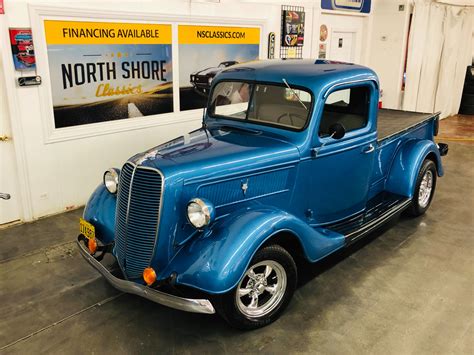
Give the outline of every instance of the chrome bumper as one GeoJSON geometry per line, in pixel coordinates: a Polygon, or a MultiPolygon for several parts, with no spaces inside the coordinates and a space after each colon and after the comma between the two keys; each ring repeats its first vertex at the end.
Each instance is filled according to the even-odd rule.
{"type": "Polygon", "coordinates": [[[215,312],[214,308],[210,301],[206,299],[191,299],[183,298],[168,294],[136,283],[118,278],[113,275],[97,260],[91,255],[82,243],[78,239],[77,243],[82,256],[114,287],[122,292],[134,294],[148,299],[154,302],[173,308],[180,310],[197,313],[214,314],[215,312]]]}

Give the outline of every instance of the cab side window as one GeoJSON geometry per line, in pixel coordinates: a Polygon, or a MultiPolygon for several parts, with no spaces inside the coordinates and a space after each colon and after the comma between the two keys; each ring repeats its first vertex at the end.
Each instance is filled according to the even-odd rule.
{"type": "Polygon", "coordinates": [[[321,137],[329,136],[329,129],[333,124],[338,123],[344,126],[346,132],[352,131],[366,127],[368,122],[369,103],[370,97],[370,91],[368,86],[358,86],[332,92],[327,98],[324,107],[320,122],[319,135],[321,137]]]}

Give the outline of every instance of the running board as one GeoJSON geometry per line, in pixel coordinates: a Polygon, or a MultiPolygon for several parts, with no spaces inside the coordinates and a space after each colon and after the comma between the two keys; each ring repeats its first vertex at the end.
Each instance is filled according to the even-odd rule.
{"type": "Polygon", "coordinates": [[[367,209],[363,212],[353,217],[336,223],[324,226],[324,228],[334,231],[345,236],[346,245],[352,244],[359,239],[368,234],[386,222],[391,218],[409,207],[411,203],[411,199],[401,196],[385,192],[378,195],[368,202],[367,209]]]}

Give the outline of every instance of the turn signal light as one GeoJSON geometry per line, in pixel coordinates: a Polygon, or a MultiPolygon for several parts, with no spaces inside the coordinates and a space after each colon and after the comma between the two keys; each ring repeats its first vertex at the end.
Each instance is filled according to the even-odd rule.
{"type": "Polygon", "coordinates": [[[147,285],[149,286],[153,284],[156,280],[156,274],[153,268],[149,267],[143,270],[143,278],[147,285]]]}
{"type": "Polygon", "coordinates": [[[97,250],[97,243],[95,239],[89,239],[88,242],[88,248],[90,252],[91,255],[94,255],[97,250]]]}

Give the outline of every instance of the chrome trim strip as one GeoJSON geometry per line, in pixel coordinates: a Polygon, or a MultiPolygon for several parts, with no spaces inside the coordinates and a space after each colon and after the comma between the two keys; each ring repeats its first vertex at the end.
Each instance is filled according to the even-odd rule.
{"type": "Polygon", "coordinates": [[[349,240],[349,244],[356,241],[365,235],[369,233],[375,229],[393,216],[407,208],[411,203],[411,198],[404,201],[388,210],[378,218],[363,226],[357,230],[345,235],[346,240],[349,240]],[[356,236],[353,238],[351,237],[356,236]]]}
{"type": "MultiPolygon", "coordinates": [[[[135,168],[134,173],[136,169],[151,170],[157,172],[161,177],[161,188],[160,203],[158,212],[158,216],[155,235],[155,241],[151,257],[148,264],[150,265],[153,258],[155,254],[157,243],[158,245],[159,229],[161,218],[161,213],[164,197],[164,188],[165,178],[161,171],[155,168],[140,166],[130,161],[125,162],[129,163],[133,166],[135,166],[135,168]]],[[[129,205],[127,208],[127,227],[128,225],[128,213],[129,205]]],[[[130,190],[132,185],[132,181],[130,187],[130,190]]],[[[130,191],[130,195],[131,194],[131,190],[130,191]]]]}
{"type": "Polygon", "coordinates": [[[253,169],[231,173],[214,177],[205,177],[201,176],[196,178],[190,178],[184,181],[185,186],[193,184],[201,184],[200,187],[203,186],[235,179],[238,178],[257,175],[265,173],[294,168],[301,160],[294,160],[286,162],[282,163],[273,165],[269,167],[253,169]]]}
{"type": "MultiPolygon", "coordinates": [[[[129,254],[128,253],[128,228],[129,210],[131,201],[132,191],[133,182],[136,170],[136,165],[133,170],[130,182],[128,194],[127,207],[125,221],[125,255],[129,254]]],[[[122,265],[122,269],[126,269],[123,267],[122,265]]],[[[124,274],[126,275],[126,271],[124,274]]]]}
{"type": "Polygon", "coordinates": [[[379,83],[377,82],[377,78],[374,76],[370,76],[364,79],[355,80],[339,83],[332,85],[328,88],[323,96],[324,101],[334,89],[338,87],[343,86],[360,83],[365,82],[365,83],[372,82],[374,83],[377,88],[379,87],[379,83]]]}
{"type": "MultiPolygon", "coordinates": [[[[137,168],[135,165],[134,167],[130,181],[129,192],[127,202],[127,206],[125,222],[126,226],[128,227],[129,209],[131,201],[132,189],[133,182],[135,174],[137,168]]],[[[128,235],[128,230],[126,230],[126,238],[128,235]]]]}
{"type": "MultiPolygon", "coordinates": [[[[118,218],[117,218],[119,206],[120,199],[123,192],[123,190],[122,189],[118,189],[117,198],[117,202],[115,214],[115,223],[114,230],[116,234],[118,223],[118,218]]],[[[129,195],[127,198],[127,210],[125,211],[126,215],[125,228],[125,244],[126,242],[127,230],[128,210],[128,205],[130,197],[130,188],[129,190],[129,195]]],[[[122,165],[121,172],[119,176],[119,187],[120,185],[123,168],[124,167],[126,163],[122,165]]],[[[123,270],[123,267],[120,262],[119,258],[117,258],[117,261],[121,269],[123,270]]],[[[125,279],[128,276],[124,273],[125,279]]],[[[126,249],[126,243],[125,245],[125,251],[126,249]]],[[[133,177],[133,173],[132,171],[132,175],[133,177]]]]}
{"type": "MultiPolygon", "coordinates": [[[[351,145],[348,144],[347,146],[342,148],[336,149],[329,151],[318,152],[317,156],[316,158],[312,158],[310,159],[315,159],[332,155],[345,152],[356,149],[368,144],[374,144],[376,143],[376,139],[374,137],[373,141],[365,141],[351,145]]],[[[320,149],[321,147],[320,145],[319,147],[311,148],[314,149],[320,149]]],[[[327,146],[324,147],[327,149],[326,147],[331,147],[331,145],[327,146]]]]}
{"type": "Polygon", "coordinates": [[[246,198],[234,201],[219,205],[215,206],[216,209],[219,208],[225,207],[253,200],[267,197],[278,194],[283,193],[290,191],[289,189],[282,189],[284,190],[280,190],[271,192],[248,198],[246,198]]]}
{"type": "Polygon", "coordinates": [[[211,302],[206,299],[193,299],[183,298],[168,294],[136,283],[118,278],[113,275],[98,261],[92,256],[89,253],[81,243],[77,241],[78,246],[82,256],[88,261],[90,265],[96,269],[112,286],[121,291],[124,292],[137,295],[148,299],[152,301],[172,308],[195,313],[215,314],[215,310],[211,302]]]}

